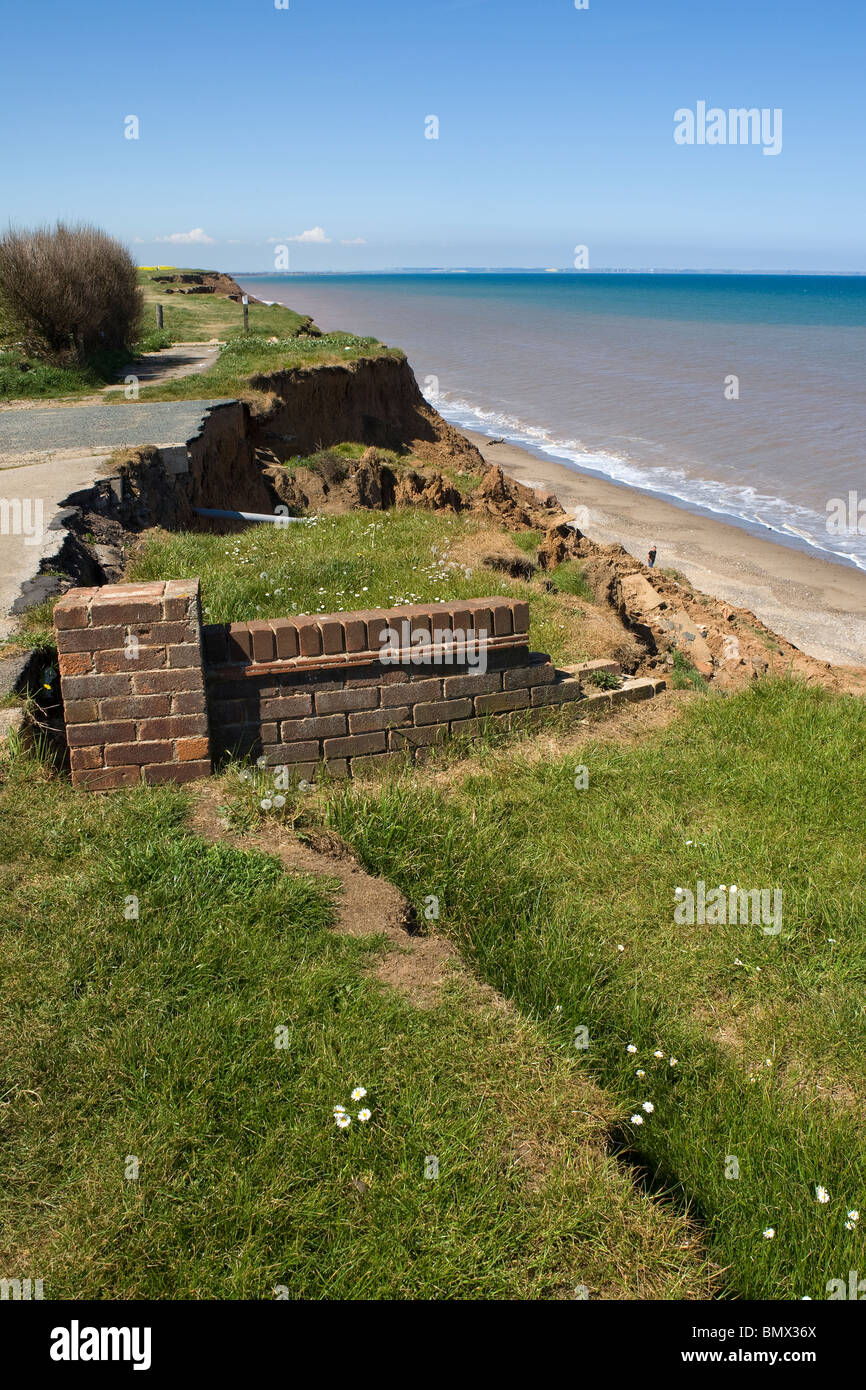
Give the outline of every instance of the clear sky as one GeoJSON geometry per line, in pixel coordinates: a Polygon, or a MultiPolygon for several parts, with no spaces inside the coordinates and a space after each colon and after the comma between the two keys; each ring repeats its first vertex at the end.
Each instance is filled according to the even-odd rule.
{"type": "Polygon", "coordinates": [[[866,270],[866,96],[866,8],[861,0],[591,0],[584,11],[571,0],[290,0],[283,10],[272,0],[32,0],[5,8],[0,106],[0,221],[26,225],[62,218],[93,221],[129,242],[140,263],[191,264],[237,271],[274,269],[274,244],[288,245],[291,270],[380,269],[401,266],[571,266],[577,244],[589,247],[589,267],[866,270]],[[674,111],[719,106],[782,109],[782,152],[766,156],[759,145],[676,145],[674,111]],[[138,117],[139,139],[125,139],[126,117],[138,117]],[[438,117],[439,139],[424,138],[429,116],[438,117]]]}

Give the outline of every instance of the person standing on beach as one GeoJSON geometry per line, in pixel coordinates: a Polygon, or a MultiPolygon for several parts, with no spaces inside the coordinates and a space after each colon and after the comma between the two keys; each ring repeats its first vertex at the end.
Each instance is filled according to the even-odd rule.
{"type": "Polygon", "coordinates": [[[648,564],[650,568],[654,567],[657,554],[657,549],[654,543],[648,553],[648,564]]]}

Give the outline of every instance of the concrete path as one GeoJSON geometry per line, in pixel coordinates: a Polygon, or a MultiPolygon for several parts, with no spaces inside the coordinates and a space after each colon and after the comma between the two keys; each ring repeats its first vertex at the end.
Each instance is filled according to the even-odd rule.
{"type": "Polygon", "coordinates": [[[62,503],[71,495],[92,485],[100,475],[107,455],[90,454],[57,461],[49,467],[39,463],[5,470],[0,476],[0,637],[9,636],[17,627],[13,612],[21,595],[22,586],[38,574],[41,562],[58,554],[65,539],[63,520],[69,510],[62,503]]]}
{"type": "Polygon", "coordinates": [[[212,406],[227,403],[228,399],[141,403],[128,402],[59,408],[0,411],[0,470],[28,463],[47,462],[56,455],[81,456],[91,453],[107,454],[116,448],[148,444],[159,445],[184,444],[200,432],[207,412],[212,406]]]}

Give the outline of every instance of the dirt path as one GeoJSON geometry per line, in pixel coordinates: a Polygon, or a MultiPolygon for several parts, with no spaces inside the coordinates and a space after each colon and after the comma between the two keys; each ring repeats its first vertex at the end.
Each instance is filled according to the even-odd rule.
{"type": "Polygon", "coordinates": [[[277,825],[263,827],[250,836],[237,836],[227,829],[218,809],[224,794],[220,786],[205,782],[195,789],[191,824],[194,831],[209,842],[227,843],[241,850],[254,848],[279,858],[287,870],[336,878],[340,884],[335,931],[349,935],[384,935],[392,947],[374,970],[376,977],[401,992],[415,1007],[430,1008],[438,1004],[444,982],[449,972],[465,970],[454,947],[444,938],[418,932],[409,904],[393,884],[368,874],[337,840],[322,833],[309,845],[302,844],[289,829],[277,825]]]}
{"type": "Polygon", "coordinates": [[[137,378],[139,386],[159,385],[171,380],[204,373],[217,361],[223,342],[214,338],[208,342],[176,343],[170,347],[141,355],[121,369],[115,382],[109,383],[98,392],[82,395],[71,395],[52,397],[27,397],[0,402],[0,413],[38,410],[65,409],[105,404],[107,393],[121,391],[130,375],[137,378]]]}

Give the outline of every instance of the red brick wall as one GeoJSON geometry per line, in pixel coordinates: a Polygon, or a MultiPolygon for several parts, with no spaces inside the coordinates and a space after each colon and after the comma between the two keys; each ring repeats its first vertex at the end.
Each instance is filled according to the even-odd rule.
{"type": "Polygon", "coordinates": [[[422,760],[433,746],[452,736],[475,735],[489,718],[504,728],[543,716],[544,708],[584,698],[595,703],[644,698],[664,682],[632,682],[633,689],[591,694],[581,688],[580,673],[557,672],[547,656],[528,651],[529,609],[525,602],[500,598],[201,627],[198,580],[71,590],[54,609],[73,783],[81,787],[105,789],[138,782],[187,781],[211,772],[211,753],[250,755],[270,766],[290,766],[297,776],[310,777],[324,761],[332,775],[346,776],[392,760],[422,760]],[[383,653],[383,633],[390,627],[401,639],[394,651],[383,653]]]}
{"type": "Polygon", "coordinates": [[[107,789],[139,782],[187,781],[211,772],[210,749],[203,671],[198,581],[155,582],[70,590],[55,607],[54,619],[73,784],[93,789],[107,789]]]}

